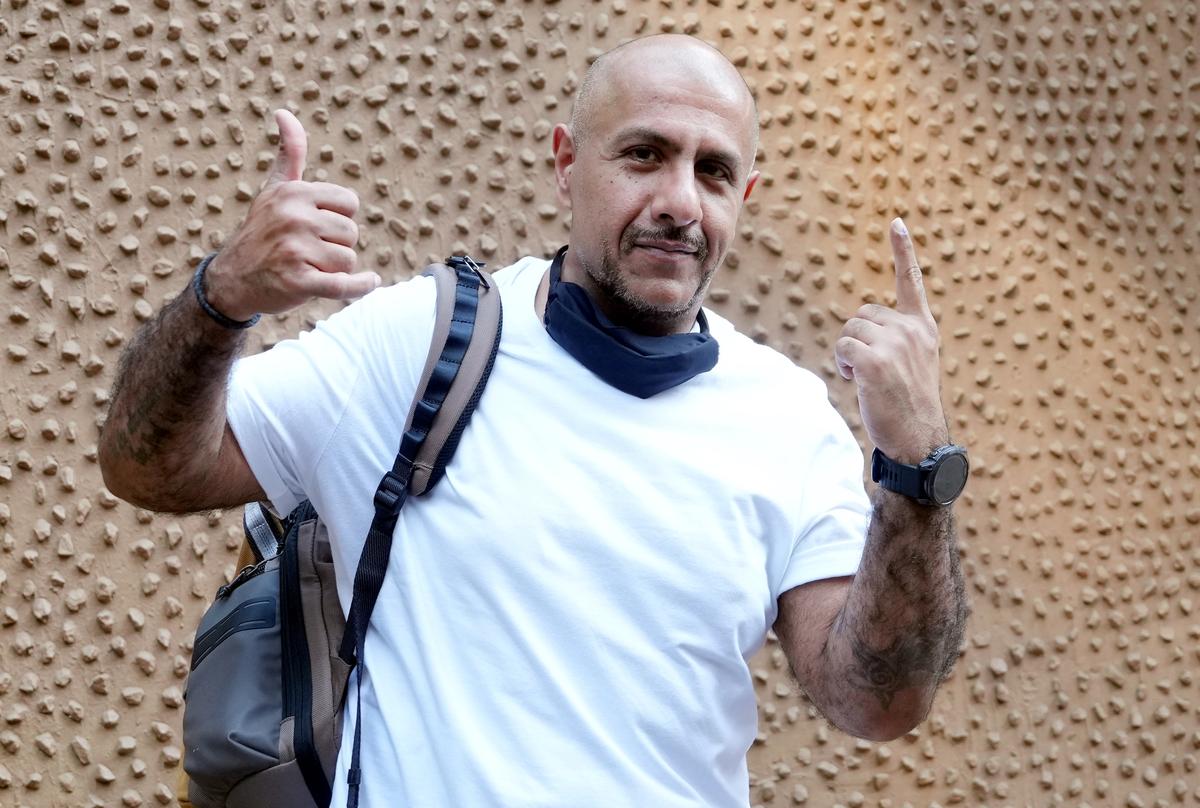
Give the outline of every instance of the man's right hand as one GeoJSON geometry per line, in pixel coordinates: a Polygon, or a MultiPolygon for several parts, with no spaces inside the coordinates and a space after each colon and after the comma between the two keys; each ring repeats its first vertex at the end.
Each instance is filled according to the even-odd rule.
{"type": "Polygon", "coordinates": [[[353,218],[360,203],[354,191],[336,184],[301,180],[307,153],[307,137],[301,122],[288,110],[280,109],[274,114],[280,132],[279,152],[268,180],[251,205],[245,220],[210,264],[205,274],[205,295],[212,306],[227,317],[243,321],[259,313],[280,313],[296,307],[312,298],[353,299],[372,291],[382,282],[375,272],[355,274],[358,230],[353,218]]]}

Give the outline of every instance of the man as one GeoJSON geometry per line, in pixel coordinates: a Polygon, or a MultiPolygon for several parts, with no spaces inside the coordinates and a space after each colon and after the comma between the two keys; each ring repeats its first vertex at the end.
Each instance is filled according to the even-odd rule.
{"type": "MultiPolygon", "coordinates": [[[[756,117],[753,99],[735,69],[716,50],[685,36],[655,36],[621,46],[592,64],[569,125],[554,129],[557,196],[573,212],[569,246],[552,262],[530,257],[494,275],[505,305],[503,343],[485,394],[440,488],[404,509],[369,635],[370,659],[363,691],[363,805],[578,806],[746,806],[746,756],[758,717],[748,662],[773,624],[800,684],[829,720],[854,735],[881,740],[903,735],[923,718],[956,656],[966,616],[950,510],[881,488],[868,521],[860,450],[816,377],[745,337],[700,305],[755,183],[756,117]]],[[[433,290],[426,278],[378,290],[296,339],[231,367],[242,346],[240,325],[258,313],[286,311],[312,297],[354,298],[379,286],[373,274],[354,274],[357,198],[344,188],[301,180],[307,141],[297,119],[280,110],[280,157],[241,227],[207,267],[199,295],[181,294],[129,346],[100,448],[106,483],[118,495],[151,509],[181,511],[232,506],[267,496],[284,513],[306,496],[329,523],[344,607],[372,511],[371,493],[393,457],[431,336],[433,290]]],[[[890,234],[896,260],[897,307],[865,306],[848,322],[835,350],[840,373],[856,382],[867,435],[890,462],[913,466],[949,441],[939,393],[938,342],[910,239],[898,219],[890,234]]],[[[334,805],[344,801],[346,757],[341,754],[334,805]]],[[[952,502],[964,479],[942,483],[938,499],[952,502]]]]}

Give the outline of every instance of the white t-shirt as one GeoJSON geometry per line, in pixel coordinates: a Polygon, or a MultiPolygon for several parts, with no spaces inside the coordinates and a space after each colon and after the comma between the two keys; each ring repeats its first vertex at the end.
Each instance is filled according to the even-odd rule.
{"type": "MultiPolygon", "coordinates": [[[[756,698],[748,663],[776,618],[778,595],[804,582],[856,572],[870,511],[861,480],[864,456],[817,377],[739,333],[718,314],[706,313],[721,354],[715,369],[644,401],[603,383],[550,339],[534,310],[534,293],[549,262],[528,257],[494,275],[504,304],[502,341],[490,381],[444,478],[428,497],[408,500],[397,525],[386,578],[367,635],[362,754],[364,808],[395,806],[743,808],[748,805],[747,751],[757,732],[756,698]]],[[[330,527],[342,606],[348,611],[354,574],[373,511],[373,492],[394,457],[430,342],[435,291],[432,279],[420,278],[373,292],[305,333],[236,364],[228,397],[228,419],[255,476],[282,514],[307,496],[330,527]]],[[[352,733],[345,732],[333,805],[343,804],[352,733]]],[[[345,724],[353,726],[353,684],[345,724]]]]}

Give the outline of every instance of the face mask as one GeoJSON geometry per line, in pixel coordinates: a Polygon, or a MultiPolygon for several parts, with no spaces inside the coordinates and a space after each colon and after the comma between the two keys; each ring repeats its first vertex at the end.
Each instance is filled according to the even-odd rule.
{"type": "Polygon", "coordinates": [[[582,286],[561,280],[562,263],[568,247],[563,246],[551,264],[549,290],[544,319],[545,326],[551,338],[583,365],[610,385],[628,394],[644,399],[681,384],[714,367],[718,358],[718,344],[710,333],[703,309],[698,314],[699,333],[646,336],[615,324],[602,313],[582,286]]]}

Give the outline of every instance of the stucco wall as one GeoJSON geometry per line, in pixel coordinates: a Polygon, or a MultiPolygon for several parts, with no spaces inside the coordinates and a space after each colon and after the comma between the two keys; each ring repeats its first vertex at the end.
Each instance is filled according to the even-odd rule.
{"type": "MultiPolygon", "coordinates": [[[[885,229],[890,216],[903,215],[914,233],[942,334],[944,396],[956,439],[970,446],[975,475],[958,509],[961,549],[974,608],[963,655],[926,723],[896,743],[861,743],[827,726],[796,690],[779,647],[770,642],[753,664],[760,697],[760,742],[750,751],[752,803],[767,805],[1200,805],[1200,622],[1194,612],[1200,588],[1200,261],[1200,73],[1195,2],[796,2],[781,0],[486,2],[173,2],[0,0],[0,95],[5,147],[0,155],[0,416],[0,805],[170,805],[179,770],[181,701],[193,627],[215,587],[231,574],[239,539],[239,513],[157,517],[107,494],[94,458],[121,347],[167,296],[182,290],[196,261],[233,231],[275,154],[271,109],[288,105],[309,130],[309,177],[345,184],[362,197],[360,264],[400,280],[430,259],[463,249],[496,265],[564,243],[567,220],[552,195],[549,132],[564,117],[589,58],[635,34],[687,31],[724,49],[757,92],[762,122],[761,183],[744,212],[737,241],[709,299],[716,309],[827,380],[832,398],[861,435],[853,386],[834,373],[831,347],[843,320],[864,301],[891,301],[894,289],[885,229]]],[[[262,322],[250,338],[253,352],[306,327],[332,309],[316,305],[262,322]]]]}

